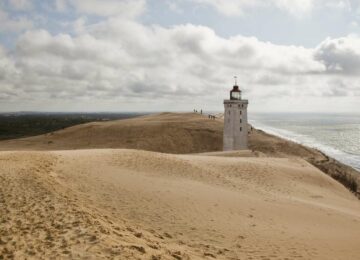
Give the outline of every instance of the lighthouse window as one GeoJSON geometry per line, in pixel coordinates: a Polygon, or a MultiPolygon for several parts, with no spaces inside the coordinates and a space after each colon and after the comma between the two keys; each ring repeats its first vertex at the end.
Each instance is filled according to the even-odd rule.
{"type": "Polygon", "coordinates": [[[240,109],[240,104],[238,106],[240,109]]]}
{"type": "Polygon", "coordinates": [[[240,127],[240,133],[242,131],[242,127],[240,127]]]}
{"type": "Polygon", "coordinates": [[[243,107],[244,107],[243,103],[242,106],[243,107]]]}
{"type": "Polygon", "coordinates": [[[240,109],[240,114],[241,116],[242,112],[240,109]]]}
{"type": "Polygon", "coordinates": [[[242,119],[240,119],[240,123],[242,123],[242,119]]]}

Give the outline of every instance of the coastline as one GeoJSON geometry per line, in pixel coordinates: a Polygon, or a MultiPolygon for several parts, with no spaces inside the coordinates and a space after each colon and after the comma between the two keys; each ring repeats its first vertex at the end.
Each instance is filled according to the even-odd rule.
{"type": "Polygon", "coordinates": [[[302,134],[301,133],[289,130],[279,127],[272,126],[265,124],[260,121],[256,120],[257,121],[251,121],[251,125],[258,129],[262,130],[267,133],[305,146],[316,149],[333,158],[344,164],[349,166],[360,172],[360,156],[354,153],[344,151],[340,149],[323,143],[316,139],[316,137],[302,134]]]}
{"type": "Polygon", "coordinates": [[[255,128],[253,130],[249,136],[249,147],[251,150],[260,152],[268,156],[273,156],[275,155],[279,157],[296,156],[305,160],[331,177],[339,182],[352,192],[356,196],[360,199],[360,172],[351,166],[347,165],[319,150],[320,149],[313,148],[285,138],[268,133],[266,131],[255,128]]]}

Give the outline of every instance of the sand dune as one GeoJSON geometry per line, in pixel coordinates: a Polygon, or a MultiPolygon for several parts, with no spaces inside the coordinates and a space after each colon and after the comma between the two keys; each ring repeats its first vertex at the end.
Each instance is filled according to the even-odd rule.
{"type": "Polygon", "coordinates": [[[0,151],[0,258],[33,259],[65,258],[86,259],[331,259],[359,259],[360,221],[360,204],[356,197],[339,183],[313,166],[308,161],[329,163],[329,159],[320,152],[256,131],[250,133],[250,144],[254,151],[213,152],[221,149],[222,121],[210,120],[197,114],[163,114],[127,120],[80,125],[46,135],[23,139],[0,142],[0,149],[9,151],[0,151]],[[94,148],[131,148],[158,151],[165,153],[127,149],[96,149],[94,148]],[[175,154],[175,153],[204,152],[200,154],[175,154]],[[76,150],[85,147],[93,149],[76,150]]]}
{"type": "MultiPolygon", "coordinates": [[[[207,116],[193,113],[161,113],[129,119],[104,122],[96,122],[78,125],[44,135],[5,141],[0,141],[0,151],[15,150],[58,150],[81,149],[117,148],[137,149],[167,153],[181,154],[190,153],[222,152],[223,120],[218,114],[218,120],[211,120],[207,116]]],[[[293,157],[301,157],[334,178],[338,180],[351,190],[357,193],[360,199],[360,174],[352,168],[345,165],[333,159],[314,149],[267,134],[262,131],[254,129],[249,133],[249,148],[252,152],[226,154],[229,156],[242,156],[293,157]],[[359,189],[354,188],[354,183],[358,184],[359,189]]]]}
{"type": "Polygon", "coordinates": [[[0,152],[1,171],[0,176],[1,188],[0,215],[1,229],[0,254],[4,257],[22,258],[28,256],[36,258],[43,257],[85,258],[188,259],[218,258],[223,259],[358,259],[360,252],[358,245],[360,237],[360,205],[357,199],[338,183],[303,160],[282,158],[238,158],[164,154],[132,150],[83,150],[79,151],[35,152],[0,152]]]}
{"type": "Polygon", "coordinates": [[[54,150],[104,148],[119,148],[138,149],[161,152],[172,153],[192,153],[222,150],[222,122],[208,119],[207,117],[192,113],[183,114],[169,113],[163,113],[154,115],[140,117],[129,119],[104,122],[96,122],[78,125],[44,135],[0,142],[0,150],[54,150]]]}

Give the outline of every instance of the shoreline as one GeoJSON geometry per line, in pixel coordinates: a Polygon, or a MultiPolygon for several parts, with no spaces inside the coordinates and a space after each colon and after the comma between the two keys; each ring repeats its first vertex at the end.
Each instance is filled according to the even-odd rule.
{"type": "Polygon", "coordinates": [[[358,198],[360,199],[360,173],[357,169],[338,160],[328,155],[324,152],[316,148],[305,145],[302,144],[293,140],[290,140],[285,137],[269,133],[264,130],[253,127],[253,131],[249,134],[249,149],[256,151],[261,152],[268,156],[274,156],[274,150],[278,150],[277,156],[281,157],[292,156],[296,156],[305,160],[346,187],[350,191],[358,198]],[[259,139],[263,138],[263,142],[257,142],[251,139],[259,139]],[[275,149],[271,149],[271,143],[277,147],[275,149]],[[257,136],[256,138],[252,138],[253,134],[257,136]]]}
{"type": "MultiPolygon", "coordinates": [[[[310,148],[315,149],[321,152],[325,155],[333,158],[343,164],[347,165],[355,170],[360,173],[360,168],[356,166],[356,163],[350,162],[357,159],[351,157],[359,156],[355,154],[350,154],[344,151],[338,149],[331,146],[319,143],[315,138],[314,141],[311,145],[310,141],[302,140],[298,140],[294,137],[287,136],[285,133],[291,134],[295,136],[303,136],[301,134],[284,129],[265,125],[261,126],[257,124],[255,128],[263,131],[271,135],[273,135],[298,144],[303,145],[310,148]],[[284,131],[284,134],[280,133],[284,131]]],[[[256,125],[252,123],[251,125],[256,125]]],[[[309,137],[312,138],[314,137],[309,137]]]]}

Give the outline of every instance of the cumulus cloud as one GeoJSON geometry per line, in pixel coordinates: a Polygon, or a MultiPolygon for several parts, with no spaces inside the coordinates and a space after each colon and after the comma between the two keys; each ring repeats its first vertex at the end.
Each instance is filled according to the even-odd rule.
{"type": "Polygon", "coordinates": [[[116,17],[112,17],[97,23],[84,26],[85,20],[81,20],[76,34],[53,34],[44,29],[30,30],[21,35],[12,54],[7,53],[4,48],[0,48],[0,87],[2,100],[51,99],[71,100],[80,99],[99,100],[108,99],[149,100],[165,102],[170,99],[191,102],[195,99],[205,102],[212,102],[227,93],[232,83],[232,76],[238,75],[240,85],[246,96],[255,100],[268,100],[281,97],[290,98],[332,96],[360,96],[357,85],[360,81],[355,72],[359,70],[360,46],[358,37],[352,36],[336,39],[327,39],[314,49],[297,46],[285,46],[261,41],[254,37],[237,36],[228,38],[221,37],[208,27],[189,24],[167,28],[160,26],[147,26],[130,19],[116,17]],[[348,73],[357,79],[346,79],[348,73]],[[338,73],[343,73],[345,77],[340,77],[338,73]]]}
{"type": "Polygon", "coordinates": [[[28,31],[19,38],[16,49],[16,65],[21,74],[20,82],[15,83],[22,86],[28,94],[34,92],[55,97],[76,97],[77,95],[111,97],[118,95],[134,97],[150,96],[164,98],[171,96],[189,97],[202,96],[205,90],[221,93],[229,86],[218,87],[227,81],[230,75],[238,74],[244,83],[256,82],[260,85],[268,85],[275,81],[279,84],[286,84],[288,75],[297,75],[324,71],[324,64],[313,59],[313,50],[292,46],[280,46],[260,41],[255,38],[251,38],[239,36],[226,39],[218,36],[213,30],[203,26],[183,25],[166,28],[158,26],[145,26],[133,21],[117,18],[113,18],[89,27],[87,32],[74,36],[63,34],[52,35],[45,30],[28,31]]]}
{"type": "Polygon", "coordinates": [[[315,54],[315,58],[320,61],[324,63],[326,67],[328,72],[333,73],[354,74],[358,74],[360,71],[360,37],[353,35],[348,36],[335,39],[328,38],[319,45],[316,50],[315,54]]]}

